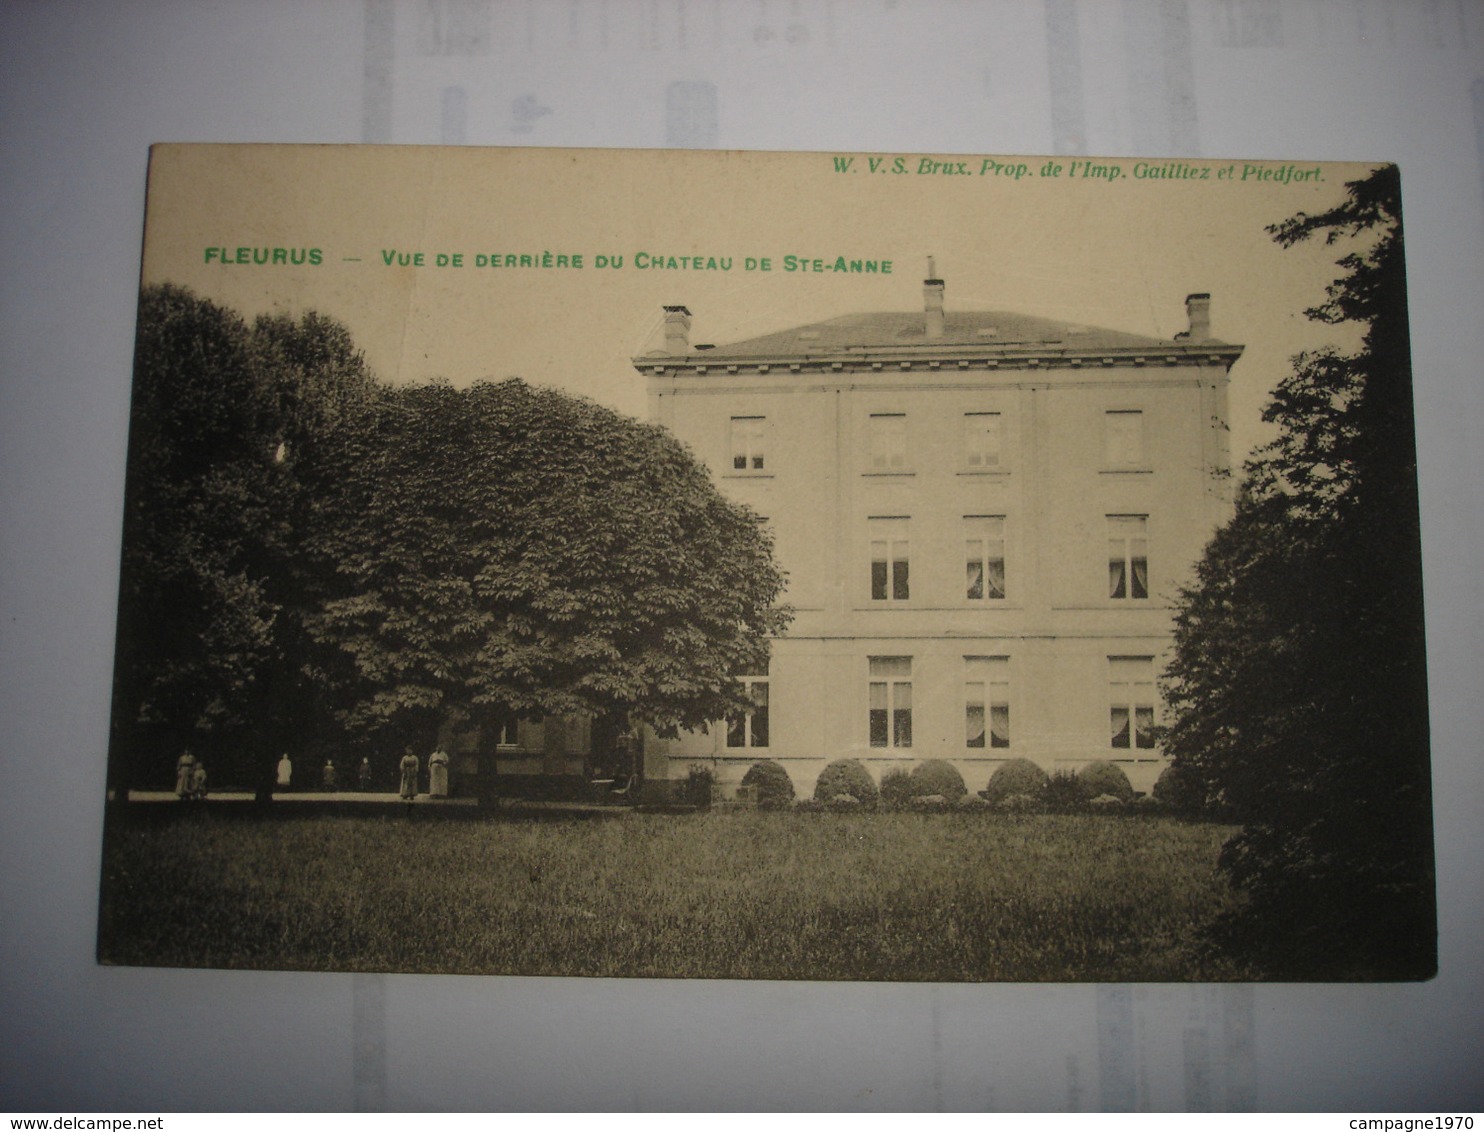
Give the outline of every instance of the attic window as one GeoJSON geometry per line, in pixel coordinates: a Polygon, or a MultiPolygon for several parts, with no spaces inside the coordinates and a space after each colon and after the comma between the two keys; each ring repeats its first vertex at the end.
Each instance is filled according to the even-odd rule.
{"type": "Polygon", "coordinates": [[[989,327],[982,327],[977,330],[977,335],[981,337],[993,337],[998,335],[998,328],[991,326],[989,327]]]}

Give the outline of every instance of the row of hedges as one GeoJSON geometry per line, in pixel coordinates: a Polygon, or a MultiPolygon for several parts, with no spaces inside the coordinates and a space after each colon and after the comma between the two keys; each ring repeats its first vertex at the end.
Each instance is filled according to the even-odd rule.
{"type": "MultiPolygon", "coordinates": [[[[1124,771],[1112,762],[1095,761],[1075,772],[1048,773],[1026,758],[1008,760],[994,771],[986,789],[971,797],[959,771],[945,760],[927,760],[910,769],[893,768],[884,773],[879,787],[859,759],[841,759],[827,765],[816,780],[811,807],[847,809],[929,809],[980,806],[1027,811],[1048,809],[1119,808],[1138,802],[1184,811],[1200,809],[1200,800],[1186,772],[1172,765],[1163,771],[1154,785],[1152,798],[1137,797],[1124,771]]],[[[765,760],[754,764],[744,775],[741,785],[755,788],[760,809],[783,809],[795,804],[795,789],[787,772],[776,762],[765,760]]],[[[686,793],[701,805],[703,792],[709,796],[712,772],[701,768],[694,769],[686,793]]]]}

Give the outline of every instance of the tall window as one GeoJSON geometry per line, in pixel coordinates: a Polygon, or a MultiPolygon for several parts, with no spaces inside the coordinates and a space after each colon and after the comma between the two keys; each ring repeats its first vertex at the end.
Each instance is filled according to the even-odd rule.
{"type": "Polygon", "coordinates": [[[767,422],[765,417],[732,417],[731,422],[731,449],[733,470],[761,471],[765,468],[766,428],[767,422]]]}
{"type": "Polygon", "coordinates": [[[874,414],[869,419],[869,444],[872,471],[904,471],[907,467],[907,417],[903,414],[874,414]]]}
{"type": "Polygon", "coordinates": [[[752,707],[744,713],[728,720],[726,743],[727,748],[765,748],[769,746],[769,681],[766,675],[740,677],[747,696],[751,701],[752,707]]]}
{"type": "Polygon", "coordinates": [[[1111,747],[1118,750],[1151,749],[1155,746],[1153,737],[1155,690],[1153,657],[1110,657],[1110,719],[1111,747]]]}
{"type": "Polygon", "coordinates": [[[869,745],[878,748],[910,748],[912,744],[912,694],[910,657],[870,657],[869,662],[869,745]]]}
{"type": "Polygon", "coordinates": [[[1005,657],[966,657],[965,705],[966,747],[973,749],[995,748],[1001,749],[1010,747],[1009,670],[1009,660],[1005,657]]]}
{"type": "Polygon", "coordinates": [[[1113,468],[1128,468],[1141,466],[1145,461],[1143,413],[1137,410],[1116,410],[1106,412],[1104,430],[1105,464],[1113,468]]]}
{"type": "Polygon", "coordinates": [[[495,721],[493,728],[497,747],[514,747],[519,746],[519,719],[512,715],[500,715],[495,721]]]}
{"type": "Polygon", "coordinates": [[[971,469],[991,469],[1000,467],[1002,447],[1002,419],[1000,413],[969,413],[964,415],[964,447],[966,464],[971,469]]]}
{"type": "Polygon", "coordinates": [[[1148,595],[1147,516],[1123,516],[1107,516],[1108,537],[1109,598],[1114,599],[1146,599],[1148,595]]]}
{"type": "Polygon", "coordinates": [[[874,518],[870,520],[871,586],[872,601],[906,601],[909,597],[909,561],[908,518],[874,518]]]}
{"type": "Polygon", "coordinates": [[[1005,520],[1003,516],[971,516],[965,518],[966,597],[970,600],[1001,599],[1005,598],[1005,520]]]}

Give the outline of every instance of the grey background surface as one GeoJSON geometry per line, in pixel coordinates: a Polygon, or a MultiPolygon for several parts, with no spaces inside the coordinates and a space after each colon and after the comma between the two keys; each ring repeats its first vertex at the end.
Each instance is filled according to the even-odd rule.
{"type": "Polygon", "coordinates": [[[1042,0],[977,4],[898,0],[425,0],[322,3],[0,4],[0,734],[0,1110],[519,1108],[1479,1109],[1484,1058],[1484,773],[1477,705],[1484,696],[1484,446],[1484,6],[1465,0],[1042,0]],[[1419,426],[1442,920],[1440,977],[1417,986],[892,986],[594,981],[103,969],[92,958],[131,347],[148,144],[165,140],[654,146],[1397,161],[1403,167],[1419,426]]]}

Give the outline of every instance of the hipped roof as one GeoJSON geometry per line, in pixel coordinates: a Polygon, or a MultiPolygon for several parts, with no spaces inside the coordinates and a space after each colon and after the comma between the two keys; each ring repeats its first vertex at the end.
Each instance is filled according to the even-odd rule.
{"type": "Polygon", "coordinates": [[[703,350],[708,359],[830,355],[908,347],[930,348],[1003,346],[1038,347],[1049,345],[1080,350],[1119,349],[1153,349],[1172,345],[1169,340],[1004,311],[945,311],[942,337],[928,339],[923,311],[908,312],[877,312],[842,316],[703,350]]]}

